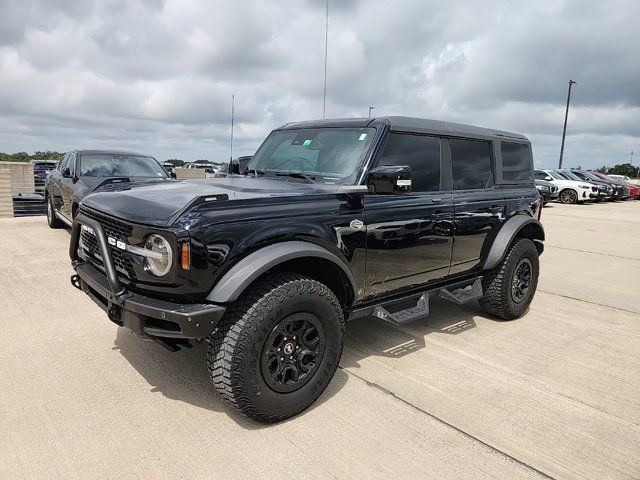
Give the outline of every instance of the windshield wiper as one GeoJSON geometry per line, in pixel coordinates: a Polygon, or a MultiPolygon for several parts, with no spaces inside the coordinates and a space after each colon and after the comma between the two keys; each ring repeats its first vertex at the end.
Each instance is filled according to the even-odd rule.
{"type": "Polygon", "coordinates": [[[242,173],[244,175],[246,175],[252,173],[256,177],[265,175],[265,173],[263,170],[255,169],[250,169],[246,168],[242,173]]]}
{"type": "Polygon", "coordinates": [[[307,181],[307,183],[311,183],[315,184],[315,177],[306,174],[301,172],[273,172],[278,176],[287,176],[289,177],[303,179],[307,181]]]}

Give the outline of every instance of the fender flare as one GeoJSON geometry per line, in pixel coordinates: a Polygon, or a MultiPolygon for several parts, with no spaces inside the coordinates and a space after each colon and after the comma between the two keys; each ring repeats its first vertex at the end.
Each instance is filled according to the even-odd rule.
{"type": "Polygon", "coordinates": [[[533,240],[540,243],[544,242],[544,230],[541,224],[537,219],[522,215],[516,215],[508,220],[499,231],[495,238],[483,267],[484,270],[489,270],[497,266],[504,257],[513,240],[520,231],[529,225],[534,225],[539,228],[541,235],[537,235],[541,238],[534,238],[533,240]]]}
{"type": "Polygon", "coordinates": [[[348,279],[354,292],[357,292],[355,279],[349,269],[340,258],[323,247],[309,242],[299,241],[288,241],[264,247],[248,255],[233,266],[216,284],[207,297],[208,301],[216,303],[226,303],[235,301],[246,288],[261,275],[270,269],[289,260],[305,257],[312,257],[324,259],[330,261],[340,268],[348,279]]]}

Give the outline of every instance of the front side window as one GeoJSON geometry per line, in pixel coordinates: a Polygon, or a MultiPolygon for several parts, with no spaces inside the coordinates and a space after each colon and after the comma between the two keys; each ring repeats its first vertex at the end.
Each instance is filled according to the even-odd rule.
{"type": "Polygon", "coordinates": [[[493,179],[491,163],[491,144],[485,141],[481,141],[461,139],[450,139],[452,170],[453,190],[481,189],[490,188],[493,184],[493,179]]]}
{"type": "Polygon", "coordinates": [[[412,192],[421,192],[438,191],[440,187],[440,139],[429,136],[393,133],[389,136],[378,165],[409,166],[412,170],[412,192]]]}
{"type": "Polygon", "coordinates": [[[116,154],[87,154],[81,156],[80,163],[80,175],[92,177],[153,177],[164,178],[169,177],[167,173],[156,160],[151,157],[140,155],[116,154]]]}
{"type": "Polygon", "coordinates": [[[309,128],[307,129],[284,130],[271,133],[250,161],[247,170],[260,172],[269,176],[275,176],[287,174],[304,174],[318,182],[347,184],[355,182],[358,169],[369,150],[375,132],[374,128],[309,128]]]}
{"type": "Polygon", "coordinates": [[[69,156],[67,166],[69,168],[71,176],[75,176],[76,162],[76,155],[72,152],[69,156]]]}
{"type": "Polygon", "coordinates": [[[530,146],[526,144],[507,142],[501,142],[501,148],[503,175],[504,182],[514,182],[527,180],[531,180],[531,169],[532,159],[530,146]]]}
{"type": "Polygon", "coordinates": [[[57,168],[59,172],[61,172],[66,168],[69,156],[69,154],[65,154],[63,158],[59,163],[57,168]]]}

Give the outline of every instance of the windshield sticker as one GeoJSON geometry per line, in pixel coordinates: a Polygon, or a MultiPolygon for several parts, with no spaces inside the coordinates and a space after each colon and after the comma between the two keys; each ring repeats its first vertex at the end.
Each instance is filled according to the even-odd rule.
{"type": "Polygon", "coordinates": [[[311,145],[312,141],[311,139],[308,139],[303,142],[303,146],[307,146],[311,145]]]}
{"type": "Polygon", "coordinates": [[[359,141],[362,141],[366,139],[367,135],[366,133],[362,133],[359,138],[359,141]]]}

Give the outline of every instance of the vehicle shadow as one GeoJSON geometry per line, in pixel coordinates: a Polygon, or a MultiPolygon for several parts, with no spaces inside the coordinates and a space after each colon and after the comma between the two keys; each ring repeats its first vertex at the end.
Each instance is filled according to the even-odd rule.
{"type": "MultiPolygon", "coordinates": [[[[309,410],[317,408],[341,390],[350,378],[344,368],[358,367],[361,360],[373,356],[399,358],[426,347],[425,336],[434,334],[458,335],[476,327],[474,316],[482,315],[477,304],[463,307],[437,299],[431,302],[431,312],[430,316],[403,326],[395,326],[373,317],[362,318],[347,323],[344,353],[339,368],[329,386],[309,410]]],[[[151,392],[158,392],[166,397],[212,411],[228,414],[239,426],[252,430],[268,427],[249,420],[237,413],[217,395],[208,374],[206,364],[206,343],[197,343],[191,348],[183,349],[178,352],[170,352],[152,342],[144,341],[125,329],[119,327],[113,347],[138,371],[151,387],[151,392]]]]}

